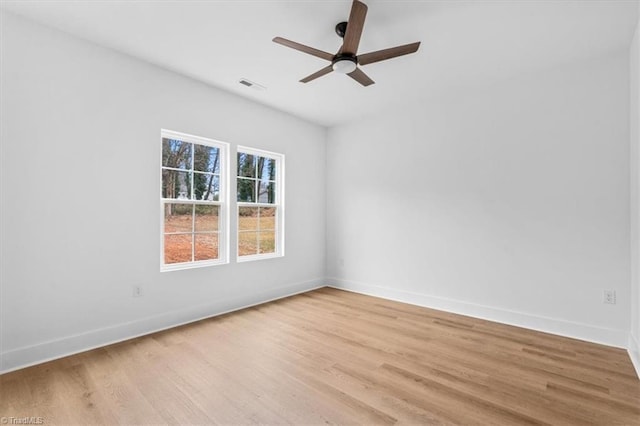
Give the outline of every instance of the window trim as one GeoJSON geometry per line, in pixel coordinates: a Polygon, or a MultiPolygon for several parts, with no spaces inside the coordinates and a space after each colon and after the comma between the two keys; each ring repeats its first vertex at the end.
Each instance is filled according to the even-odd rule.
{"type": "MultiPolygon", "coordinates": [[[[161,129],[160,136],[160,175],[159,179],[160,189],[160,272],[164,272],[205,267],[225,264],[229,264],[230,234],[230,210],[229,206],[230,192],[228,183],[230,166],[230,144],[222,141],[165,129],[161,129]],[[163,162],[162,142],[163,138],[170,138],[189,143],[214,147],[219,149],[221,158],[219,166],[219,189],[220,193],[218,201],[169,199],[162,197],[162,180],[163,162]],[[164,242],[165,238],[164,217],[166,203],[215,205],[219,207],[218,240],[218,259],[204,260],[167,264],[165,262],[164,242]]],[[[195,232],[190,233],[195,236],[195,232]]],[[[192,244],[196,244],[194,239],[192,244]]]]}
{"type": "Polygon", "coordinates": [[[275,203],[243,202],[237,201],[237,182],[238,178],[237,163],[235,169],[233,181],[236,204],[235,214],[236,226],[235,232],[236,236],[236,262],[240,263],[261,260],[277,258],[285,256],[285,181],[285,156],[284,154],[238,145],[236,149],[236,153],[235,157],[236,161],[240,152],[251,155],[269,158],[276,161],[276,173],[275,180],[276,184],[275,199],[275,203]],[[276,207],[276,226],[275,224],[276,252],[270,253],[240,256],[238,250],[239,230],[239,209],[242,207],[276,207]]]}

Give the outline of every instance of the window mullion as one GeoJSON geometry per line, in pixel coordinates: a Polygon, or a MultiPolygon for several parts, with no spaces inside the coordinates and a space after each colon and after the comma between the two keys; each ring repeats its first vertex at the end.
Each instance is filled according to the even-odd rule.
{"type": "Polygon", "coordinates": [[[238,207],[264,207],[262,208],[276,207],[279,205],[275,203],[262,203],[242,202],[237,202],[238,207]]]}
{"type": "MultiPolygon", "coordinates": [[[[191,200],[195,200],[195,144],[191,143],[191,148],[192,146],[191,153],[191,192],[190,196],[191,200]]],[[[191,239],[192,237],[191,246],[191,262],[195,261],[195,246],[196,242],[195,237],[195,203],[192,206],[192,232],[191,239]]]]}
{"type": "Polygon", "coordinates": [[[194,165],[195,151],[195,144],[192,143],[191,146],[192,146],[191,155],[191,191],[190,198],[195,201],[194,193],[195,195],[194,186],[194,173],[195,169],[194,165]]]}
{"type": "Polygon", "coordinates": [[[195,209],[196,205],[194,203],[192,206],[192,261],[195,261],[195,246],[196,242],[195,237],[195,209]]]}
{"type": "Polygon", "coordinates": [[[260,237],[260,231],[261,211],[262,207],[258,207],[258,211],[257,230],[257,236],[256,234],[257,240],[257,254],[260,254],[260,242],[261,244],[260,237]]]}
{"type": "Polygon", "coordinates": [[[161,201],[165,204],[171,203],[176,204],[182,204],[203,205],[211,205],[222,206],[224,203],[220,201],[197,200],[180,199],[163,198],[161,201]]]}

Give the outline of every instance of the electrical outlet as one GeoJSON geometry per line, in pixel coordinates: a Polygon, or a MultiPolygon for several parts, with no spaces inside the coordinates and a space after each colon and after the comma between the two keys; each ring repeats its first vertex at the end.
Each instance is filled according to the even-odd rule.
{"type": "Polygon", "coordinates": [[[613,290],[604,290],[603,297],[603,303],[608,304],[616,304],[616,292],[613,290]]]}
{"type": "Polygon", "coordinates": [[[141,297],[142,295],[142,287],[137,285],[134,285],[132,288],[132,295],[134,298],[137,297],[141,297]]]}

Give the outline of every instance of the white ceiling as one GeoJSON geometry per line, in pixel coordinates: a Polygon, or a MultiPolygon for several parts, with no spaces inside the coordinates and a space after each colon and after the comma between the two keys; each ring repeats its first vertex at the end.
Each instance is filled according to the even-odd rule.
{"type": "Polygon", "coordinates": [[[325,61],[273,43],[273,36],[280,36],[333,53],[342,43],[334,31],[335,24],[348,18],[351,1],[103,1],[2,1],[2,8],[84,38],[323,125],[335,125],[381,110],[436,95],[442,91],[482,84],[513,75],[603,54],[628,47],[638,18],[638,1],[550,1],[398,1],[364,0],[369,9],[359,51],[361,53],[422,40],[421,49],[415,54],[362,67],[377,84],[365,88],[346,76],[333,73],[307,84],[298,83],[299,79],[327,65],[325,61]],[[268,87],[264,92],[241,86],[237,81],[243,77],[268,87]]]}

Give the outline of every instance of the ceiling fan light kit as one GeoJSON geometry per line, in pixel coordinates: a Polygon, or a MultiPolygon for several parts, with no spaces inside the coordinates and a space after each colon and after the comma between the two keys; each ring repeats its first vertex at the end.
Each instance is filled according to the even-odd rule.
{"type": "Polygon", "coordinates": [[[357,56],[358,48],[363,29],[368,8],[365,4],[358,0],[354,0],[348,21],[338,23],[335,28],[336,33],[343,38],[343,43],[336,55],[279,37],[273,38],[274,42],[331,62],[330,65],[300,80],[300,82],[305,83],[316,79],[333,71],[348,75],[363,86],[368,86],[374,83],[358,66],[386,60],[416,52],[420,46],[419,42],[376,51],[357,56]]]}
{"type": "Polygon", "coordinates": [[[342,56],[338,55],[334,60],[332,64],[332,67],[335,72],[343,74],[348,74],[354,71],[357,67],[357,61],[355,57],[347,56],[342,56]]]}

